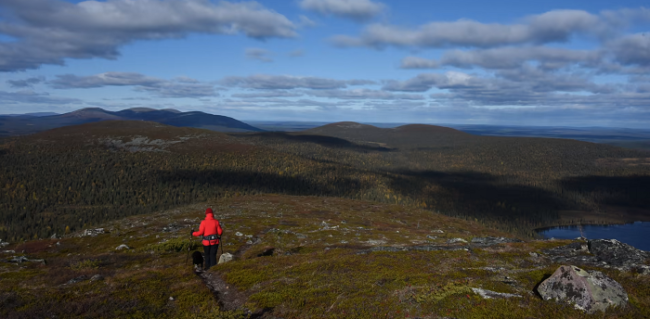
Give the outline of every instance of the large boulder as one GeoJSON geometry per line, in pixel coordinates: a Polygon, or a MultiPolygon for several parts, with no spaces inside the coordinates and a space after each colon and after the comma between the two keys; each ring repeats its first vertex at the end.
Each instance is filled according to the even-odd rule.
{"type": "Polygon", "coordinates": [[[623,307],[627,304],[628,297],[622,286],[617,282],[598,271],[586,271],[577,267],[568,265],[565,265],[558,268],[553,275],[544,281],[538,286],[537,290],[544,300],[554,300],[574,305],[576,309],[580,309],[589,313],[593,313],[597,311],[603,311],[610,306],[623,307]]]}
{"type": "Polygon", "coordinates": [[[233,255],[229,253],[222,253],[218,261],[218,264],[226,263],[227,262],[232,261],[233,257],[233,255]]]}

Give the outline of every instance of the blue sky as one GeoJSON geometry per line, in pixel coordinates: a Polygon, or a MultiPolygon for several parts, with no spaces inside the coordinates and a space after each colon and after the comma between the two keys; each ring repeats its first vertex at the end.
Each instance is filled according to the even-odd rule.
{"type": "Polygon", "coordinates": [[[184,111],[198,110],[244,120],[397,122],[477,124],[650,127],[650,10],[640,1],[427,1],[315,0],[269,1],[143,0],[76,1],[48,0],[0,0],[0,114],[50,111],[62,113],[91,106],[114,111],[133,107],[172,108],[184,111]]]}

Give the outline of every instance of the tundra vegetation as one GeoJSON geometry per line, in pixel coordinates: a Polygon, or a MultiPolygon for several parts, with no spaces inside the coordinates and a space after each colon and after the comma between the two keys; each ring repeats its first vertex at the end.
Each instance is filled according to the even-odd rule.
{"type": "Polygon", "coordinates": [[[486,246],[475,246],[464,243],[448,244],[458,237],[471,243],[473,238],[512,236],[474,221],[450,217],[421,208],[370,201],[310,196],[266,195],[248,195],[216,198],[208,201],[145,215],[131,216],[101,224],[105,233],[80,238],[81,233],[73,233],[60,239],[47,239],[13,243],[4,248],[33,259],[45,259],[47,262],[0,263],[0,318],[66,317],[257,318],[434,318],[642,318],[650,316],[650,276],[607,268],[596,268],[621,284],[630,296],[626,308],[612,308],[590,315],[565,304],[542,300],[534,291],[536,286],[555,271],[560,264],[545,257],[545,250],[570,244],[568,240],[530,240],[486,246]],[[205,206],[211,206],[224,226],[224,251],[235,254],[235,259],[198,275],[194,273],[186,248],[199,244],[198,238],[190,241],[188,231],[202,220],[205,206]],[[212,291],[203,283],[205,273],[223,281],[231,294],[237,293],[244,299],[234,307],[224,296],[224,291],[212,291]],[[484,299],[471,288],[479,288],[521,297],[484,299]],[[429,251],[403,248],[422,246],[438,247],[429,251]],[[124,243],[131,249],[115,250],[124,243]],[[402,248],[395,251],[374,248],[402,248]]]}

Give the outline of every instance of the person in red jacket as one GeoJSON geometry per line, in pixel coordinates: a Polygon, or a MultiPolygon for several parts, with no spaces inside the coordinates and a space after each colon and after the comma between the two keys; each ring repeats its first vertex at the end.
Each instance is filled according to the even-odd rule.
{"type": "Polygon", "coordinates": [[[203,239],[202,243],[204,247],[205,259],[205,268],[206,270],[217,264],[216,255],[218,246],[220,242],[219,240],[223,231],[218,220],[215,219],[211,208],[206,208],[206,217],[201,223],[198,231],[194,232],[192,228],[192,236],[202,236],[203,239]]]}

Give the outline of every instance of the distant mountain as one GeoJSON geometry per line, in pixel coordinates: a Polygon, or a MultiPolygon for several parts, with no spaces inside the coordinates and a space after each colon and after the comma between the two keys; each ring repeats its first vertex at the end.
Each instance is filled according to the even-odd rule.
{"type": "Polygon", "coordinates": [[[16,114],[0,114],[0,117],[4,116],[17,117],[39,117],[48,116],[59,115],[59,113],[49,112],[33,112],[35,113],[16,114]]]}
{"type": "Polygon", "coordinates": [[[0,136],[22,135],[29,134],[60,127],[110,120],[128,120],[151,121],[178,127],[187,127],[200,128],[223,132],[258,132],[263,130],[226,116],[215,115],[202,112],[182,112],[172,109],[159,110],[147,108],[136,108],[113,112],[98,108],[85,108],[73,112],[48,116],[34,116],[30,115],[10,116],[0,115],[0,136]]]}

